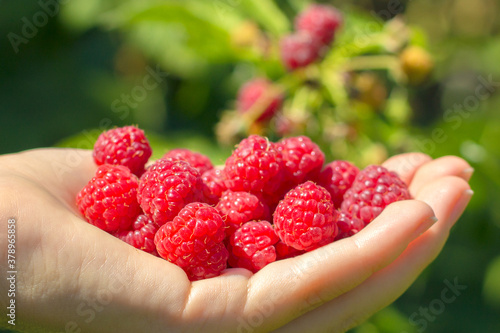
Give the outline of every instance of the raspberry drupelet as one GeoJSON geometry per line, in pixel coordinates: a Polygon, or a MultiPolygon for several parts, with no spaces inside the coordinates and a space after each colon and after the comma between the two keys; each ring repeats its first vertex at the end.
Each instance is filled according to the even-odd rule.
{"type": "Polygon", "coordinates": [[[339,230],[338,234],[335,238],[335,240],[338,240],[352,236],[360,231],[365,227],[365,223],[360,219],[356,217],[353,217],[345,213],[341,213],[337,222],[338,230],[339,230]]]}
{"type": "Polygon", "coordinates": [[[230,242],[228,247],[229,253],[229,266],[234,267],[245,268],[255,273],[268,264],[276,260],[276,250],[274,246],[279,240],[271,224],[267,221],[250,221],[245,223],[232,234],[230,238],[230,242]]]}
{"type": "Polygon", "coordinates": [[[77,195],[76,202],[80,212],[88,222],[105,231],[112,232],[123,230],[127,230],[141,212],[137,197],[138,180],[136,176],[131,173],[130,169],[124,166],[104,164],[97,168],[95,175],[81,191],[77,195]]]}
{"type": "Polygon", "coordinates": [[[358,167],[347,161],[337,160],[326,164],[317,179],[317,183],[326,189],[331,194],[333,202],[336,208],[340,208],[345,193],[352,185],[359,171],[358,167]]]}
{"type": "Polygon", "coordinates": [[[154,242],[154,236],[158,229],[158,225],[154,223],[152,219],[143,214],[140,214],[131,226],[131,230],[123,231],[113,234],[118,238],[132,246],[138,249],[154,255],[158,256],[154,242]]]}
{"type": "Polygon", "coordinates": [[[93,151],[93,156],[94,160],[97,165],[107,164],[118,165],[122,165],[128,167],[135,175],[139,176],[143,173],[145,165],[152,154],[152,150],[149,143],[142,130],[134,126],[126,126],[109,130],[104,132],[100,135],[95,143],[93,151]]]}
{"type": "Polygon", "coordinates": [[[378,165],[371,165],[360,171],[350,189],[345,194],[341,207],[341,211],[355,218],[360,218],[366,225],[374,219],[390,204],[397,201],[411,199],[407,186],[399,177],[395,172],[390,171],[383,167],[378,165]]]}
{"type": "Polygon", "coordinates": [[[299,136],[281,139],[276,145],[277,149],[282,153],[283,159],[283,163],[286,175],[286,180],[290,181],[295,186],[312,179],[316,178],[323,167],[325,156],[317,144],[316,144],[309,138],[305,136],[299,136]]]}
{"type": "Polygon", "coordinates": [[[240,191],[249,192],[253,194],[273,194],[280,186],[283,176],[283,166],[281,153],[275,147],[268,139],[257,135],[252,135],[247,138],[242,140],[230,157],[226,160],[224,170],[226,187],[233,191],[240,191]]]}
{"type": "Polygon", "coordinates": [[[140,178],[137,196],[140,204],[145,214],[151,218],[159,226],[161,226],[175,217],[183,207],[189,203],[203,200],[203,184],[199,172],[187,162],[183,160],[175,160],[168,158],[161,158],[151,165],[140,178]]]}
{"type": "Polygon", "coordinates": [[[164,154],[163,158],[169,158],[183,160],[189,163],[193,167],[199,171],[200,175],[209,170],[213,169],[213,165],[208,156],[202,154],[188,149],[181,148],[177,148],[171,150],[164,154]]]}
{"type": "Polygon", "coordinates": [[[224,192],[215,208],[219,211],[225,222],[227,236],[231,236],[234,232],[246,222],[254,220],[263,220],[269,218],[269,211],[263,201],[253,194],[246,192],[236,192],[229,190],[224,192]]]}
{"type": "Polygon", "coordinates": [[[283,241],[279,240],[275,245],[276,253],[276,260],[281,260],[290,258],[295,257],[304,253],[306,253],[306,251],[302,250],[298,250],[293,247],[286,245],[283,241]]]}
{"type": "Polygon", "coordinates": [[[227,266],[228,252],[223,242],[225,236],[224,227],[224,223],[218,211],[214,208],[205,203],[194,202],[186,205],[172,221],[168,222],[161,227],[156,234],[154,240],[157,250],[160,256],[182,268],[186,273],[189,279],[193,281],[218,276],[227,266]]]}
{"type": "Polygon", "coordinates": [[[310,181],[309,181],[298,186],[287,193],[285,197],[278,205],[274,214],[274,221],[275,229],[281,240],[287,245],[299,250],[304,250],[309,251],[333,241],[337,233],[337,225],[338,213],[334,208],[330,194],[323,188],[310,181]]]}
{"type": "Polygon", "coordinates": [[[205,201],[210,204],[216,205],[222,195],[227,189],[225,182],[225,178],[224,173],[222,168],[214,168],[209,170],[202,174],[203,190],[205,201]]]}

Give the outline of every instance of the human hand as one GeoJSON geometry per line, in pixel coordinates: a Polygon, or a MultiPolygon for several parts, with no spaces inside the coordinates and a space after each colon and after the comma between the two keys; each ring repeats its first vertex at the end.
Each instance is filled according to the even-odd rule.
{"type": "MultiPolygon", "coordinates": [[[[7,219],[16,219],[16,266],[17,271],[16,300],[16,328],[63,332],[266,332],[274,330],[281,332],[342,332],[358,324],[399,297],[439,253],[447,238],[450,229],[464,210],[472,194],[467,182],[471,174],[470,165],[456,157],[445,157],[434,160],[423,154],[403,154],[390,159],[383,165],[397,172],[409,186],[413,199],[389,205],[383,213],[358,234],[297,257],[272,263],[255,274],[243,269],[228,269],[218,277],[190,283],[182,269],[164,260],[138,250],[85,222],[76,210],[75,195],[93,175],[96,169],[90,151],[67,149],[38,149],[0,157],[0,220],[3,226],[0,231],[1,260],[0,267],[7,272],[7,219]]],[[[2,279],[0,300],[7,306],[8,281],[2,279]]]]}

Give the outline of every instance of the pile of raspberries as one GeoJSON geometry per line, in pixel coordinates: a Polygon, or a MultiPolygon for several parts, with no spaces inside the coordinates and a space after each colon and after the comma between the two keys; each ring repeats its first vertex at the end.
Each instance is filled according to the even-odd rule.
{"type": "Polygon", "coordinates": [[[162,158],[148,163],[152,150],[142,130],[132,125],[105,131],[98,137],[93,150],[93,158],[98,167],[95,175],[77,195],[76,202],[79,210],[86,221],[140,250],[162,258],[181,267],[191,281],[215,277],[228,267],[244,268],[256,272],[274,261],[293,257],[357,233],[381,213],[386,206],[395,201],[410,199],[407,186],[397,175],[381,166],[371,165],[361,171],[350,162],[338,160],[325,164],[325,155],[318,146],[307,137],[303,136],[285,138],[276,143],[257,135],[252,135],[240,142],[222,167],[214,166],[208,157],[200,153],[181,148],[168,151],[162,158]]]}

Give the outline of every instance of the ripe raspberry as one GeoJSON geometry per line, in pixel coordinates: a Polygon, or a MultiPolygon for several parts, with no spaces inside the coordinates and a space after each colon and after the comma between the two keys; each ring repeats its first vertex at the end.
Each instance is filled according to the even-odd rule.
{"type": "Polygon", "coordinates": [[[243,191],[255,194],[271,194],[279,188],[283,175],[282,157],[280,152],[274,147],[274,145],[265,138],[257,135],[252,135],[241,141],[237,148],[226,161],[224,171],[226,178],[225,183],[228,189],[235,191],[243,191]]]}
{"type": "Polygon", "coordinates": [[[342,24],[343,19],[341,14],[334,6],[313,4],[308,7],[308,8],[297,16],[295,22],[295,27],[297,31],[303,31],[309,33],[314,39],[319,41],[323,45],[328,46],[333,40],[335,33],[342,24]]]}
{"type": "Polygon", "coordinates": [[[256,221],[265,219],[269,217],[269,212],[267,208],[260,199],[256,196],[247,192],[234,192],[230,190],[224,192],[215,208],[219,211],[225,222],[226,230],[226,235],[230,236],[245,223],[252,220],[256,220],[256,221]]]}
{"type": "Polygon", "coordinates": [[[199,172],[187,162],[182,160],[173,160],[169,158],[161,158],[148,168],[140,178],[138,190],[138,200],[145,214],[151,218],[159,226],[173,219],[186,204],[197,201],[202,201],[203,195],[203,186],[199,172]]]}
{"type": "Polygon", "coordinates": [[[313,38],[312,38],[310,34],[302,32],[303,33],[297,33],[291,34],[282,38],[280,42],[280,50],[282,62],[288,70],[294,70],[301,67],[304,67],[312,63],[318,59],[320,55],[321,44],[313,38]]]}
{"type": "Polygon", "coordinates": [[[351,188],[345,194],[341,207],[342,211],[354,217],[361,219],[365,224],[369,223],[381,213],[383,209],[391,203],[401,200],[411,199],[407,186],[399,177],[395,172],[392,172],[381,166],[373,165],[367,167],[358,174],[351,188]]]}
{"type": "Polygon", "coordinates": [[[107,164],[118,165],[122,165],[128,167],[135,175],[139,176],[144,172],[144,167],[152,153],[150,145],[142,130],[133,126],[124,126],[126,127],[116,128],[103,132],[98,138],[94,145],[93,154],[94,160],[97,165],[107,164]]]}
{"type": "Polygon", "coordinates": [[[200,175],[209,170],[213,169],[213,165],[208,157],[200,153],[192,151],[188,149],[179,148],[177,149],[173,149],[166,153],[163,157],[168,158],[184,160],[190,164],[193,167],[199,171],[200,175]]]}
{"type": "Polygon", "coordinates": [[[252,110],[259,114],[256,122],[263,122],[269,120],[281,106],[282,102],[282,96],[268,79],[258,78],[247,82],[240,89],[238,93],[237,104],[237,108],[240,113],[244,113],[252,110]]]}
{"type": "Polygon", "coordinates": [[[224,182],[225,177],[224,176],[223,169],[218,168],[214,168],[209,170],[202,174],[202,181],[204,185],[203,190],[204,196],[206,202],[212,205],[216,205],[218,202],[224,191],[228,190],[224,182]]]}
{"type": "Polygon", "coordinates": [[[282,139],[276,145],[277,149],[282,153],[284,166],[287,180],[290,180],[294,186],[302,183],[307,180],[314,179],[320,172],[324,162],[325,158],[324,154],[319,147],[306,136],[299,136],[282,139]]]}
{"type": "Polygon", "coordinates": [[[354,218],[345,213],[341,212],[337,224],[339,231],[338,235],[335,238],[335,240],[338,240],[352,236],[360,231],[365,227],[365,223],[361,219],[354,217],[354,218]]]}
{"type": "Polygon", "coordinates": [[[359,170],[356,166],[349,162],[341,160],[336,160],[326,165],[318,176],[317,181],[318,185],[324,187],[331,195],[335,207],[340,208],[345,192],[351,187],[354,180],[359,172],[359,170]]]}
{"type": "Polygon", "coordinates": [[[220,274],[226,267],[227,261],[229,254],[223,243],[225,237],[224,224],[222,218],[216,209],[204,203],[197,202],[186,205],[172,221],[165,224],[159,229],[155,236],[154,240],[158,252],[161,257],[181,267],[186,273],[191,281],[214,277],[220,274]]]}
{"type": "Polygon", "coordinates": [[[274,223],[276,231],[280,238],[286,245],[291,246],[299,250],[304,250],[309,251],[322,245],[328,240],[336,236],[337,232],[337,228],[336,223],[338,218],[338,214],[334,209],[330,194],[323,188],[308,180],[287,193],[285,197],[278,205],[274,214],[274,223]]]}
{"type": "Polygon", "coordinates": [[[76,202],[80,212],[88,222],[107,232],[113,232],[128,229],[141,211],[137,198],[138,179],[127,167],[116,165],[105,164],[98,167],[95,175],[83,189],[77,195],[76,202]]]}
{"type": "Polygon", "coordinates": [[[136,248],[144,251],[153,255],[158,256],[154,242],[154,237],[159,227],[153,222],[153,220],[142,214],[137,217],[137,218],[133,224],[131,230],[124,231],[116,233],[115,236],[123,241],[136,248]]]}
{"type": "Polygon", "coordinates": [[[276,254],[276,260],[280,260],[295,257],[302,254],[306,252],[307,251],[302,250],[298,250],[292,247],[287,245],[282,241],[280,240],[275,244],[276,254]]]}
{"type": "Polygon", "coordinates": [[[229,253],[229,266],[236,267],[245,268],[255,273],[268,264],[276,260],[276,251],[274,245],[280,238],[276,235],[272,226],[268,221],[252,221],[244,223],[230,238],[229,253]]]}

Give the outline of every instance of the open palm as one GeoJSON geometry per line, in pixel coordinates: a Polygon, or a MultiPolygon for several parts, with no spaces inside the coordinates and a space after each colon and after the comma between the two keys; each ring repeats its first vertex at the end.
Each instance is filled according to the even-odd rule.
{"type": "MultiPolygon", "coordinates": [[[[164,260],[138,250],[85,222],[79,214],[74,203],[76,194],[93,175],[96,169],[90,151],[67,149],[38,149],[0,157],[0,246],[2,253],[0,267],[7,272],[7,222],[10,217],[16,219],[16,262],[17,276],[16,299],[17,315],[16,328],[63,332],[270,332],[342,332],[358,324],[399,297],[438,254],[446,241],[450,229],[464,210],[472,194],[467,182],[473,169],[462,159],[450,156],[434,160],[423,154],[407,154],[394,157],[385,162],[386,167],[399,173],[415,199],[395,203],[386,208],[383,213],[358,234],[297,257],[272,263],[255,274],[243,269],[228,269],[219,277],[194,282],[190,282],[182,269],[164,260]]],[[[2,303],[7,304],[7,281],[2,279],[2,303]]]]}

